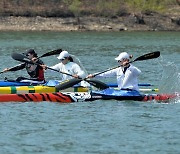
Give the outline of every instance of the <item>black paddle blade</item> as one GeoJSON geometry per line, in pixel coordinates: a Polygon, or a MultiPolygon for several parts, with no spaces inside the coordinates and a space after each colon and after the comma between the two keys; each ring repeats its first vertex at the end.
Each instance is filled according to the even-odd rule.
{"type": "Polygon", "coordinates": [[[110,87],[106,84],[98,80],[94,79],[86,79],[85,81],[97,88],[102,90],[105,89],[109,88],[110,87]]]}
{"type": "Polygon", "coordinates": [[[21,54],[17,53],[12,53],[11,56],[12,58],[18,61],[22,62],[26,62],[32,64],[34,64],[32,61],[25,56],[21,54]]]}
{"type": "Polygon", "coordinates": [[[57,90],[62,90],[72,87],[77,84],[84,80],[85,81],[97,88],[102,90],[103,89],[109,88],[109,86],[102,82],[98,80],[94,79],[84,79],[72,78],[74,79],[66,80],[62,82],[58,85],[55,86],[57,90]]]}
{"type": "Polygon", "coordinates": [[[66,80],[64,81],[60,83],[60,84],[55,86],[56,89],[59,90],[63,90],[71,87],[77,84],[82,81],[82,79],[72,78],[74,79],[66,80]]]}
{"type": "Polygon", "coordinates": [[[42,55],[43,56],[41,56],[37,58],[47,57],[48,56],[60,54],[62,51],[62,49],[57,49],[52,51],[51,51],[42,55]]]}
{"type": "Polygon", "coordinates": [[[141,56],[135,59],[133,62],[135,61],[139,61],[151,59],[158,58],[160,55],[160,51],[154,51],[156,52],[152,52],[141,56]]]}

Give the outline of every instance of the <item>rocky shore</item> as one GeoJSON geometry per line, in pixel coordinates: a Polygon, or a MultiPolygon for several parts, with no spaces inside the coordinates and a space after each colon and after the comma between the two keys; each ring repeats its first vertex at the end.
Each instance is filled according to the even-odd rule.
{"type": "Polygon", "coordinates": [[[180,31],[180,18],[179,14],[175,15],[164,15],[155,13],[151,13],[149,14],[132,14],[120,17],[107,18],[93,17],[68,18],[47,18],[36,16],[38,17],[12,17],[14,16],[6,17],[0,17],[0,31],[10,31],[8,30],[15,31],[180,31]]]}

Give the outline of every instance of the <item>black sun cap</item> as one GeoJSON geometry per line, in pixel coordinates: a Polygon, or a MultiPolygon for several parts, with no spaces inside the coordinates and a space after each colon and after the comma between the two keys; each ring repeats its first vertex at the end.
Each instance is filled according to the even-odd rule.
{"type": "Polygon", "coordinates": [[[37,57],[37,54],[34,49],[29,49],[28,51],[27,49],[26,56],[28,56],[28,54],[31,54],[35,57],[37,57]]]}

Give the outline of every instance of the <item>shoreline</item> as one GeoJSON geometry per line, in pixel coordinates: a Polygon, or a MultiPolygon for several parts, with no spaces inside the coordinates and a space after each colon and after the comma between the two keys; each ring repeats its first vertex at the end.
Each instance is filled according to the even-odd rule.
{"type": "Polygon", "coordinates": [[[57,18],[53,17],[51,18],[39,17],[41,16],[33,17],[16,17],[12,16],[8,17],[0,17],[0,31],[118,31],[172,31],[180,31],[180,20],[179,16],[170,16],[157,14],[153,13],[155,14],[147,15],[141,15],[143,14],[138,15],[132,14],[128,16],[117,17],[111,18],[95,17],[91,17],[69,18],[57,18]]]}

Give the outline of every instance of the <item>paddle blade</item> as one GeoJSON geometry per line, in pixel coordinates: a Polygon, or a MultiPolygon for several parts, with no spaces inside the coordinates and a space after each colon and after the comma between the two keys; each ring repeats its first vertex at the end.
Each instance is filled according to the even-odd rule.
{"type": "Polygon", "coordinates": [[[32,61],[25,56],[21,54],[17,53],[12,53],[11,56],[12,58],[18,61],[22,62],[31,63],[29,64],[34,64],[32,61]]]}
{"type": "Polygon", "coordinates": [[[58,85],[57,85],[54,87],[58,90],[63,90],[71,87],[81,82],[82,80],[83,79],[72,78],[74,79],[66,80],[62,82],[58,85]]]}
{"type": "Polygon", "coordinates": [[[158,51],[154,52],[152,52],[141,56],[135,59],[135,60],[132,62],[145,60],[157,58],[160,56],[160,52],[158,51]]]}
{"type": "Polygon", "coordinates": [[[60,54],[62,51],[62,49],[57,49],[52,51],[51,51],[42,55],[43,56],[41,56],[37,58],[47,57],[48,56],[60,54]]]}
{"type": "Polygon", "coordinates": [[[85,81],[97,88],[102,90],[105,89],[109,88],[109,86],[103,82],[100,81],[95,79],[86,79],[85,81]]]}

